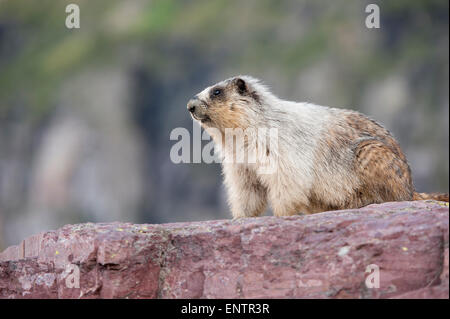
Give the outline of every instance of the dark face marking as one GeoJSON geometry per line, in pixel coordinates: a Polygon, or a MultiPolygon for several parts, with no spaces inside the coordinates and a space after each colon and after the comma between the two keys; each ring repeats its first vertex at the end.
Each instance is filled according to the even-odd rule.
{"type": "Polygon", "coordinates": [[[210,96],[211,99],[214,99],[223,95],[224,94],[224,90],[222,88],[218,87],[215,87],[211,89],[210,96]]]}
{"type": "Polygon", "coordinates": [[[240,78],[238,78],[235,80],[235,84],[239,93],[239,94],[243,95],[246,91],[247,93],[247,86],[245,82],[245,81],[240,78]]]}
{"type": "Polygon", "coordinates": [[[259,96],[256,91],[252,91],[254,92],[251,92],[251,97],[259,104],[261,104],[259,96]]]}
{"type": "Polygon", "coordinates": [[[233,82],[235,86],[237,91],[240,95],[247,96],[251,97],[253,100],[259,104],[260,104],[260,99],[256,91],[252,91],[251,89],[244,80],[240,78],[236,78],[233,82]]]}

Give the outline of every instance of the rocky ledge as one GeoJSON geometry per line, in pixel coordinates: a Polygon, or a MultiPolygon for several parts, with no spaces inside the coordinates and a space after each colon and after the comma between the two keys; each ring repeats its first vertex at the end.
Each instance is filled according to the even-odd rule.
{"type": "Polygon", "coordinates": [[[116,223],[67,225],[58,230],[45,232],[25,239],[20,245],[10,247],[0,254],[0,298],[449,298],[449,203],[429,201],[373,204],[362,209],[328,212],[308,216],[248,218],[235,221],[225,220],[155,225],[138,225],[126,223],[116,223]]]}

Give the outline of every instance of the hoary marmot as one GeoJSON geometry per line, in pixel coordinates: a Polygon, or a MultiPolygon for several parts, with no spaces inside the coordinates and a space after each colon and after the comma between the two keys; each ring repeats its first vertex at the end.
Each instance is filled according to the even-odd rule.
{"type": "MultiPolygon", "coordinates": [[[[193,118],[198,121],[212,137],[224,159],[222,163],[225,183],[227,188],[230,207],[234,218],[258,216],[265,211],[268,200],[276,216],[285,216],[301,213],[307,214],[330,210],[357,208],[374,203],[428,199],[448,201],[448,194],[427,194],[415,192],[408,163],[400,147],[389,131],[373,120],[355,111],[334,108],[305,103],[299,103],[282,100],[275,96],[258,80],[249,76],[237,76],[218,83],[205,89],[188,102],[187,107],[193,118]],[[224,137],[226,130],[235,128],[278,129],[276,149],[269,144],[264,144],[267,149],[263,152],[270,162],[276,163],[276,170],[270,174],[258,172],[258,163],[237,162],[229,159],[235,154],[234,144],[228,145],[224,137]]],[[[262,142],[253,134],[246,134],[244,148],[262,142]]]]}

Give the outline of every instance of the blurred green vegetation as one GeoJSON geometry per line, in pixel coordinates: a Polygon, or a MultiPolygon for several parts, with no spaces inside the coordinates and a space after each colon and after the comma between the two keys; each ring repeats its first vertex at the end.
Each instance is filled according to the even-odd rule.
{"type": "Polygon", "coordinates": [[[240,65],[254,71],[269,65],[291,75],[327,55],[335,55],[337,59],[352,59],[355,82],[366,81],[390,71],[400,60],[410,64],[435,57],[439,48],[433,44],[433,33],[447,22],[444,13],[448,8],[448,0],[381,1],[383,22],[395,20],[398,25],[403,20],[408,20],[408,30],[398,30],[401,34],[387,50],[373,50],[369,48],[360,57],[348,52],[355,48],[342,48],[338,42],[343,32],[352,32],[348,17],[348,8],[361,8],[360,1],[354,0],[327,6],[330,2],[320,1],[306,1],[297,6],[295,1],[261,1],[244,3],[240,1],[132,1],[127,3],[120,1],[65,1],[43,0],[33,4],[26,0],[1,1],[0,18],[2,31],[7,38],[3,40],[0,63],[1,72],[0,83],[1,112],[6,113],[5,108],[15,106],[14,99],[26,100],[30,117],[39,117],[48,113],[54,105],[52,98],[64,78],[92,65],[114,63],[128,46],[138,46],[148,51],[146,63],[150,69],[162,71],[170,59],[159,47],[162,43],[180,40],[189,41],[192,46],[205,53],[223,50],[229,55],[226,60],[220,59],[217,63],[240,65]],[[306,24],[307,30],[287,30],[291,32],[300,32],[303,36],[286,38],[280,35],[277,27],[286,21],[286,12],[292,9],[294,13],[297,8],[311,11],[311,20],[306,24]],[[81,8],[81,29],[69,31],[64,27],[65,6],[70,3],[78,3],[81,8]],[[444,15],[435,19],[435,15],[444,15]]]}
{"type": "MultiPolygon", "coordinates": [[[[219,168],[214,166],[167,167],[170,142],[167,137],[174,127],[191,127],[191,121],[185,110],[186,101],[206,85],[236,74],[250,74],[263,79],[280,97],[360,110],[384,123],[399,140],[411,163],[417,188],[421,191],[448,191],[448,48],[449,0],[398,0],[392,1],[326,0],[248,0],[244,1],[106,0],[0,0],[0,210],[12,220],[17,211],[24,211],[29,199],[32,167],[44,143],[41,138],[58,119],[58,111],[69,107],[63,100],[61,92],[72,85],[71,78],[82,77],[86,87],[98,88],[96,71],[116,69],[125,76],[130,86],[130,118],[144,144],[145,180],[154,197],[143,195],[139,222],[173,221],[184,213],[178,220],[196,219],[200,210],[203,217],[228,216],[220,186],[219,168]],[[81,12],[81,29],[68,30],[65,26],[65,6],[71,3],[79,4],[81,12]],[[365,5],[375,3],[380,6],[381,28],[368,30],[365,26],[365,5]],[[15,162],[20,162],[18,177],[11,173],[6,173],[15,162]],[[2,189],[13,189],[9,194],[2,197],[2,189]]],[[[90,212],[83,212],[70,220],[83,221],[90,212]]],[[[94,106],[102,100],[89,90],[94,106]]],[[[69,103],[71,108],[83,108],[81,104],[69,103]]],[[[82,120],[93,116],[83,110],[82,120]]],[[[113,110],[107,109],[103,117],[108,117],[113,110]]],[[[71,214],[79,208],[66,209],[71,214]]],[[[124,146],[117,142],[117,149],[124,146]]]]}

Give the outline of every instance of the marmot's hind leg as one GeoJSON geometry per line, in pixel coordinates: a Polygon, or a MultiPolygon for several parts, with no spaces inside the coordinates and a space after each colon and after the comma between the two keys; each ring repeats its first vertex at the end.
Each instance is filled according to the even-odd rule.
{"type": "Polygon", "coordinates": [[[410,169],[403,154],[398,154],[399,149],[394,149],[377,139],[368,139],[359,143],[355,149],[355,168],[360,178],[361,185],[357,192],[352,200],[355,202],[348,206],[362,207],[372,203],[380,203],[390,201],[396,201],[411,200],[413,196],[413,187],[410,169]]]}

